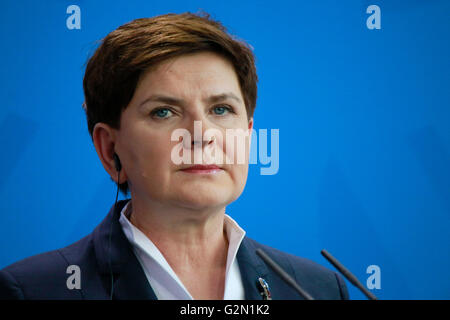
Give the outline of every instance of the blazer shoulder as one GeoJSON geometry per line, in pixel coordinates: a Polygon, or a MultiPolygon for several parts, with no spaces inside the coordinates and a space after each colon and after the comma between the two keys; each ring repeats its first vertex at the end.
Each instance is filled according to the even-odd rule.
{"type": "MultiPolygon", "coordinates": [[[[66,282],[70,274],[68,274],[68,266],[74,264],[82,264],[84,259],[83,256],[87,255],[90,237],[87,236],[66,247],[42,253],[28,257],[5,267],[0,272],[0,299],[46,299],[50,298],[62,288],[67,289],[66,282]]],[[[71,290],[66,290],[68,294],[71,290]]]]}
{"type": "Polygon", "coordinates": [[[325,267],[309,259],[291,254],[269,246],[258,242],[255,239],[247,238],[248,240],[254,247],[256,249],[260,248],[265,252],[276,262],[282,266],[287,267],[288,271],[292,269],[300,268],[303,272],[314,273],[321,275],[326,275],[333,272],[325,267]]]}
{"type": "Polygon", "coordinates": [[[297,256],[260,243],[252,239],[247,238],[249,242],[253,245],[255,249],[261,248],[264,251],[289,274],[297,281],[297,283],[316,299],[349,299],[347,287],[341,276],[335,272],[318,263],[306,258],[297,256]]]}

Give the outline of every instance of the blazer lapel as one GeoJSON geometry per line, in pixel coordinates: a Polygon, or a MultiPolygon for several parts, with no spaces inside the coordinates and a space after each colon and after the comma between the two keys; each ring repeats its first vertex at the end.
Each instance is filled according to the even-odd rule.
{"type": "Polygon", "coordinates": [[[106,288],[108,292],[108,298],[111,291],[111,270],[113,275],[113,299],[135,299],[139,300],[148,299],[156,300],[157,298],[140,264],[135,255],[131,246],[122,230],[119,220],[121,210],[129,200],[122,200],[117,203],[117,208],[112,207],[109,213],[97,228],[93,232],[94,238],[93,238],[96,256],[100,271],[103,277],[106,288]]]}
{"type": "Polygon", "coordinates": [[[256,249],[246,236],[244,238],[237,253],[237,258],[245,293],[245,300],[262,300],[263,298],[261,294],[262,290],[259,283],[259,279],[260,277],[266,280],[269,273],[269,271],[266,266],[256,254],[255,251],[256,249]]]}

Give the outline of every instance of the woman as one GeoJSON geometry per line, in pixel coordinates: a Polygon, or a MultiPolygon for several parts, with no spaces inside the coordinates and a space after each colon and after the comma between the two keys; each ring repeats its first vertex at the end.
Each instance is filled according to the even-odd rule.
{"type": "Polygon", "coordinates": [[[164,15],[148,19],[137,19],[120,27],[108,35],[88,62],[84,79],[85,103],[88,127],[99,158],[108,174],[117,182],[124,194],[131,193],[131,199],[118,202],[92,234],[71,246],[22,261],[0,271],[0,296],[14,298],[67,298],[104,299],[108,298],[199,299],[301,299],[299,295],[274,274],[254,252],[261,247],[316,299],[344,299],[348,297],[344,282],[334,273],[308,260],[292,256],[260,244],[246,237],[244,231],[226,212],[226,206],[238,198],[243,190],[247,179],[249,146],[256,102],[257,78],[253,54],[248,45],[230,36],[222,25],[206,16],[185,13],[164,15]],[[67,278],[68,265],[79,266],[81,280],[67,278]],[[46,290],[38,294],[31,289],[37,280],[46,290]],[[37,266],[39,277],[32,276],[30,265],[37,266]],[[67,277],[66,288],[59,285],[63,276],[67,277]],[[245,143],[233,143],[236,136],[245,143]]]}

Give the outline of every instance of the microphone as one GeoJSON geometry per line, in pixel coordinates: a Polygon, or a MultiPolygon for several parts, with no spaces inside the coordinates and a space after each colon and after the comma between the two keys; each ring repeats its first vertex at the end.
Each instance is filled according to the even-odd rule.
{"type": "Polygon", "coordinates": [[[310,294],[308,293],[298,285],[294,279],[287,273],[274,261],[261,249],[260,248],[256,250],[256,252],[261,259],[267,264],[289,285],[293,288],[306,300],[314,300],[310,294]]]}
{"type": "Polygon", "coordinates": [[[361,284],[357,278],[334,257],[324,249],[322,251],[321,249],[321,254],[341,273],[346,279],[366,295],[370,300],[378,300],[378,298],[361,284]]]}
{"type": "MultiPolygon", "coordinates": [[[[112,228],[112,224],[114,223],[111,223],[109,233],[109,264],[111,281],[110,298],[111,301],[113,299],[114,285],[114,278],[111,263],[111,246],[112,228]]],[[[116,209],[117,204],[119,189],[119,184],[120,172],[122,168],[122,166],[119,158],[117,154],[115,152],[113,156],[116,171],[117,171],[118,176],[117,177],[117,188],[115,201],[114,208],[114,212],[116,209]]]]}

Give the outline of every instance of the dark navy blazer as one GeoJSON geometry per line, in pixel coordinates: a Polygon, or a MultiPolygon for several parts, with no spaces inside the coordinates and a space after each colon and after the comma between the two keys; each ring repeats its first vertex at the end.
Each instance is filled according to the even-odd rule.
{"type": "MultiPolygon", "coordinates": [[[[120,212],[128,200],[122,200],[117,203],[117,209],[111,208],[110,212],[92,233],[73,244],[64,248],[29,257],[0,270],[0,299],[109,299],[111,288],[111,270],[114,277],[113,299],[157,299],[136,256],[119,223],[120,212]],[[80,288],[68,289],[67,280],[73,272],[66,273],[69,265],[80,266],[80,288]],[[111,229],[111,250],[109,251],[109,241],[111,229]]],[[[261,244],[245,236],[238,251],[237,258],[245,292],[245,298],[251,300],[262,300],[258,278],[262,277],[269,285],[272,298],[291,300],[303,298],[290,287],[263,262],[255,252],[256,248],[261,248],[289,274],[295,279],[297,283],[315,299],[349,299],[348,292],[345,283],[338,274],[309,260],[288,254],[261,244]]]]}

